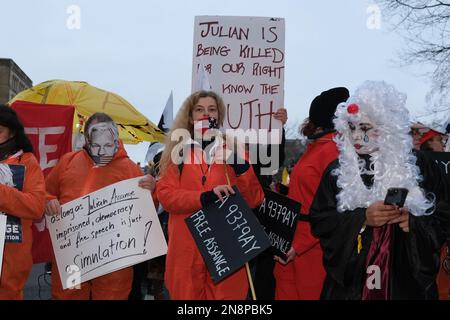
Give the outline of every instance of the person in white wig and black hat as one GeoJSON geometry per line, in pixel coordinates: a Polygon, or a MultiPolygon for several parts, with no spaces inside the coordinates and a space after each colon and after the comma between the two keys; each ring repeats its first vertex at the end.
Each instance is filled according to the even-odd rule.
{"type": "MultiPolygon", "coordinates": [[[[321,295],[321,299],[362,299],[366,300],[411,299],[437,299],[436,275],[439,269],[439,250],[449,230],[450,209],[448,203],[449,189],[443,183],[432,164],[428,163],[418,154],[413,153],[412,139],[410,135],[408,112],[405,106],[406,97],[392,86],[382,82],[365,81],[347,101],[338,106],[334,121],[337,134],[335,138],[340,156],[328,166],[323,176],[310,211],[312,232],[319,237],[324,254],[323,263],[327,273],[321,295]],[[388,205],[383,202],[389,188],[406,188],[408,192],[404,205],[388,205]]],[[[395,189],[402,194],[401,189],[395,189]]]]}

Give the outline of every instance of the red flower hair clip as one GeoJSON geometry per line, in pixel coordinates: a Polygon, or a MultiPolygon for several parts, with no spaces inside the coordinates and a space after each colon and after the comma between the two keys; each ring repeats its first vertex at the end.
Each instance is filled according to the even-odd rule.
{"type": "Polygon", "coordinates": [[[348,105],[347,110],[347,112],[351,114],[355,114],[359,112],[359,106],[357,104],[353,103],[353,104],[348,105]]]}

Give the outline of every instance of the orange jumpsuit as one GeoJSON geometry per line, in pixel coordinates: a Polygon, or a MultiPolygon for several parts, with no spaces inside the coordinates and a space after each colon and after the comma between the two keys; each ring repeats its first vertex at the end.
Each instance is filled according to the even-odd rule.
{"type": "MultiPolygon", "coordinates": [[[[276,280],[276,300],[319,300],[326,273],[322,261],[323,254],[320,246],[319,239],[312,235],[311,228],[309,222],[302,221],[298,221],[292,245],[296,252],[296,258],[285,266],[280,263],[275,263],[274,273],[276,280]]],[[[338,151],[335,142],[332,140],[334,133],[329,133],[309,144],[305,152],[295,166],[292,172],[288,197],[289,197],[301,203],[301,213],[309,216],[309,211],[324,171],[330,163],[338,157],[338,151]]]]}
{"type": "Polygon", "coordinates": [[[9,158],[2,162],[5,164],[16,164],[25,166],[25,175],[24,179],[23,190],[20,191],[15,188],[0,184],[0,210],[12,216],[21,218],[22,232],[22,243],[5,243],[3,255],[3,263],[0,284],[0,299],[23,299],[23,288],[27,280],[33,264],[31,252],[32,242],[32,232],[31,228],[33,219],[40,219],[43,214],[45,202],[45,186],[43,174],[35,157],[32,153],[24,153],[18,156],[9,158]]]}
{"type": "MultiPolygon", "coordinates": [[[[210,190],[219,185],[227,185],[224,164],[213,163],[209,168],[203,160],[201,164],[184,164],[181,176],[178,166],[172,164],[157,183],[157,197],[163,207],[169,214],[168,232],[169,236],[168,250],[166,260],[165,283],[171,298],[175,300],[186,299],[212,299],[216,300],[233,299],[245,299],[248,291],[248,282],[245,268],[240,269],[220,282],[214,285],[203,259],[185,222],[186,218],[202,207],[200,199],[202,193],[210,190]],[[202,178],[204,174],[206,179],[202,186],[202,178]]],[[[262,201],[265,195],[251,167],[237,178],[232,167],[227,165],[227,170],[231,185],[236,185],[250,207],[255,209],[262,201]]],[[[198,148],[194,148],[190,156],[195,152],[197,159],[202,159],[203,151],[198,148]]]]}
{"type": "MultiPolygon", "coordinates": [[[[68,153],[64,155],[46,178],[46,182],[47,192],[62,204],[66,203],[87,194],[117,182],[143,175],[139,167],[129,159],[122,142],[112,161],[104,167],[96,167],[94,162],[85,150],[68,153]]],[[[128,267],[94,279],[86,282],[82,283],[80,289],[71,289],[63,290],[57,267],[55,258],[53,256],[52,267],[52,295],[54,299],[65,299],[86,300],[90,299],[97,300],[127,300],[131,289],[133,274],[133,267],[128,267]]]]}

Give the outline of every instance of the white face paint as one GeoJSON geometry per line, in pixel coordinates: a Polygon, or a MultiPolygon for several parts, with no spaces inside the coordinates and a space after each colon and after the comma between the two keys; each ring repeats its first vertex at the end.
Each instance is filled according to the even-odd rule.
{"type": "Polygon", "coordinates": [[[378,142],[378,133],[372,122],[370,120],[366,115],[362,115],[360,122],[356,123],[349,122],[349,127],[351,131],[351,141],[355,149],[356,153],[361,154],[371,154],[379,149],[378,142]]]}

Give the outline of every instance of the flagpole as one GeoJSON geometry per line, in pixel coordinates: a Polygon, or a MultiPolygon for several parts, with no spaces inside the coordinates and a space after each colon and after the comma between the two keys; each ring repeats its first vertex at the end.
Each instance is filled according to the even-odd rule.
{"type": "MultiPolygon", "coordinates": [[[[254,286],[250,270],[248,262],[246,262],[245,265],[248,279],[252,295],[253,300],[257,301],[256,296],[254,286]]],[[[229,177],[227,167],[225,163],[224,168],[225,175],[227,182],[228,186],[232,187],[231,186],[231,182],[229,177]]]]}

